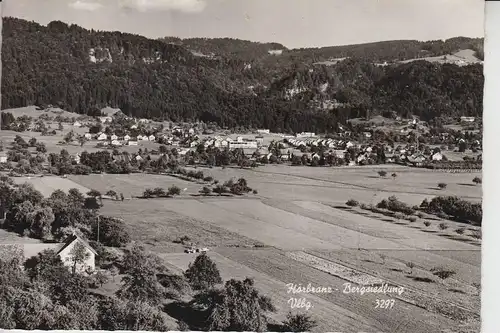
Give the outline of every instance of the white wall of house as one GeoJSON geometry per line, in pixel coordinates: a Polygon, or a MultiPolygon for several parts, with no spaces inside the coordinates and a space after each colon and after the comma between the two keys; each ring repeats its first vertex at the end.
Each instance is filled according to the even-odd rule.
{"type": "MultiPolygon", "coordinates": [[[[63,263],[71,269],[73,267],[72,256],[71,252],[75,246],[78,242],[78,240],[70,244],[59,253],[59,255],[63,263]]],[[[88,269],[95,270],[95,255],[89,248],[85,247],[87,253],[89,253],[88,259],[83,263],[77,265],[76,271],[81,273],[86,271],[88,269]]]]}

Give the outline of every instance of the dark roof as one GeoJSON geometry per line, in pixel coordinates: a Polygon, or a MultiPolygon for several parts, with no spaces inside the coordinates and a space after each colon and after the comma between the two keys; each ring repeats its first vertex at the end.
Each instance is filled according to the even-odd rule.
{"type": "Polygon", "coordinates": [[[90,250],[96,255],[97,255],[97,252],[84,240],[75,234],[73,234],[66,239],[62,245],[56,252],[58,254],[61,252],[76,240],[80,241],[82,244],[90,250]]]}

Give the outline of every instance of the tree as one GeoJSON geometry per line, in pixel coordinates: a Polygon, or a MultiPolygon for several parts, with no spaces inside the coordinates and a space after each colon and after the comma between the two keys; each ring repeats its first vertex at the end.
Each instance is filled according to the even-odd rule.
{"type": "Polygon", "coordinates": [[[191,286],[195,290],[207,290],[212,288],[216,285],[222,283],[220,273],[216,265],[207,255],[203,253],[198,256],[192,264],[190,263],[188,268],[184,274],[191,286]]]}
{"type": "Polygon", "coordinates": [[[423,222],[426,227],[429,227],[431,224],[431,222],[429,221],[425,221],[423,222]]]}
{"type": "Polygon", "coordinates": [[[71,249],[70,254],[70,259],[72,264],[71,268],[72,270],[72,274],[75,275],[77,271],[78,266],[84,266],[85,262],[90,256],[90,254],[85,246],[80,242],[76,242],[73,248],[71,249]]]}
{"type": "Polygon", "coordinates": [[[393,179],[396,179],[397,178],[397,174],[396,173],[392,173],[392,175],[391,175],[393,179]]]}
{"type": "Polygon", "coordinates": [[[410,270],[410,274],[411,276],[414,267],[414,263],[410,262],[407,262],[406,265],[410,270]]]}
{"type": "Polygon", "coordinates": [[[308,332],[317,326],[317,322],[312,319],[310,315],[306,314],[299,313],[294,315],[291,312],[287,314],[286,320],[283,324],[285,332],[308,332]]]}
{"type": "Polygon", "coordinates": [[[95,199],[99,199],[101,207],[102,205],[102,196],[101,192],[94,189],[93,189],[88,192],[87,193],[88,196],[93,198],[95,199]]]}
{"type": "Polygon", "coordinates": [[[157,278],[157,274],[165,269],[159,263],[159,259],[147,253],[142,246],[134,245],[130,250],[126,252],[122,261],[123,271],[125,275],[122,279],[123,285],[117,294],[122,298],[137,302],[145,302],[152,305],[159,305],[163,298],[165,291],[164,287],[160,284],[157,278]]]}
{"type": "Polygon", "coordinates": [[[113,247],[119,247],[126,246],[131,240],[130,235],[123,220],[117,218],[104,216],[100,216],[98,221],[95,222],[92,227],[92,238],[97,240],[97,234],[99,234],[99,240],[103,245],[113,247]]]}
{"type": "Polygon", "coordinates": [[[474,177],[472,181],[476,184],[480,184],[482,183],[482,179],[479,177],[474,177]]]}
{"type": "Polygon", "coordinates": [[[210,195],[211,191],[212,190],[208,187],[204,186],[200,191],[201,194],[205,196],[206,196],[210,195]]]}
{"type": "Polygon", "coordinates": [[[170,187],[169,186],[167,194],[170,196],[180,195],[181,191],[182,190],[178,187],[174,185],[170,187]]]}
{"type": "Polygon", "coordinates": [[[193,300],[193,304],[205,310],[208,315],[208,330],[213,331],[251,331],[258,332],[265,331],[267,327],[267,321],[265,316],[265,312],[276,310],[271,301],[268,297],[260,295],[254,286],[254,280],[247,278],[241,281],[233,279],[226,282],[224,288],[220,290],[211,290],[197,294],[193,300]]]}
{"type": "Polygon", "coordinates": [[[87,138],[83,135],[79,135],[78,137],[78,141],[81,147],[83,147],[83,145],[87,142],[87,138]]]}
{"type": "Polygon", "coordinates": [[[30,233],[31,237],[41,239],[45,239],[51,233],[52,225],[55,219],[55,216],[53,212],[51,207],[39,207],[30,214],[29,219],[31,222],[30,229],[30,233]]]}
{"type": "Polygon", "coordinates": [[[448,184],[444,183],[440,182],[442,183],[438,183],[438,188],[442,190],[445,189],[446,189],[447,185],[448,184]]]}

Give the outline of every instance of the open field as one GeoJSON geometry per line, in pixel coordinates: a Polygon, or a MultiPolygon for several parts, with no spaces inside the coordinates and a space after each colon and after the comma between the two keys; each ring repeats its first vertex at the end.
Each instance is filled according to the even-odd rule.
{"type": "Polygon", "coordinates": [[[127,196],[139,194],[147,187],[167,187],[173,184],[189,189],[181,197],[165,199],[106,201],[101,213],[124,218],[134,240],[146,243],[149,249],[158,253],[174,271],[184,270],[196,255],[182,253],[184,246],[172,242],[186,234],[194,244],[211,248],[210,255],[218,265],[224,279],[254,277],[258,289],[272,298],[279,310],[274,319],[281,320],[290,309],[288,301],[292,296],[286,290],[286,283],[334,287],[340,290],[334,293],[298,295],[307,299],[313,306],[309,311],[319,322],[318,330],[408,332],[453,331],[466,332],[477,328],[480,303],[476,284],[480,284],[480,246],[450,238],[459,225],[447,220],[451,227],[445,231],[431,230],[423,227],[422,218],[413,223],[396,221],[365,211],[356,212],[338,208],[351,198],[364,203],[376,203],[392,195],[409,204],[416,205],[437,195],[455,195],[478,203],[481,199],[481,187],[472,185],[472,178],[479,174],[464,173],[454,174],[401,167],[312,168],[277,166],[267,166],[252,170],[229,168],[200,169],[222,182],[232,178],[245,177],[250,187],[258,189],[258,195],[231,198],[221,197],[193,197],[188,194],[198,192],[202,185],[183,181],[170,176],[148,175],[112,175],[70,176],[71,181],[103,191],[110,189],[122,192],[127,196]],[[340,287],[349,281],[379,281],[406,288],[401,296],[370,294],[345,294],[340,287]],[[443,282],[429,271],[439,266],[456,271],[455,275],[443,282]],[[376,299],[396,299],[394,309],[374,309],[376,299]],[[397,179],[379,177],[376,172],[382,168],[390,174],[396,171],[397,179]],[[436,184],[445,181],[449,187],[445,190],[436,190],[436,184]],[[412,272],[407,266],[408,261],[413,263],[412,272]]]}
{"type": "Polygon", "coordinates": [[[116,174],[112,175],[100,174],[95,174],[86,176],[78,175],[71,175],[67,178],[86,187],[100,191],[104,193],[111,189],[119,193],[123,193],[126,198],[141,196],[146,189],[160,187],[166,189],[173,185],[177,186],[182,190],[181,195],[182,197],[189,196],[189,194],[197,194],[198,192],[204,185],[184,180],[174,177],[162,175],[140,174],[116,174]]]}
{"type": "Polygon", "coordinates": [[[42,177],[36,176],[34,177],[13,177],[14,182],[17,184],[29,183],[33,185],[35,189],[41,192],[45,197],[49,197],[54,191],[59,189],[67,193],[69,189],[74,188],[78,189],[81,193],[86,194],[90,189],[67,178],[64,178],[56,176],[44,176],[42,177]]]}

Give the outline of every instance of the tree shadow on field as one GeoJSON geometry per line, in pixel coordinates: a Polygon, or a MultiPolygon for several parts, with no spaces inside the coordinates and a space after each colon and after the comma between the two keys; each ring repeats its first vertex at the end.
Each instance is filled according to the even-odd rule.
{"type": "Polygon", "coordinates": [[[382,178],[379,176],[366,176],[366,178],[377,179],[382,178]]]}
{"type": "Polygon", "coordinates": [[[396,272],[403,272],[403,270],[401,269],[392,268],[389,270],[396,272]]]}
{"type": "Polygon", "coordinates": [[[193,308],[189,302],[175,301],[165,305],[163,311],[173,318],[179,321],[185,322],[188,326],[190,330],[195,331],[207,331],[207,322],[208,316],[206,312],[193,308]]]}
{"type": "Polygon", "coordinates": [[[463,183],[459,183],[456,185],[465,186],[474,187],[477,185],[473,184],[463,183]]]}
{"type": "Polygon", "coordinates": [[[437,231],[433,230],[422,230],[423,232],[430,233],[437,233],[437,231]]]}

